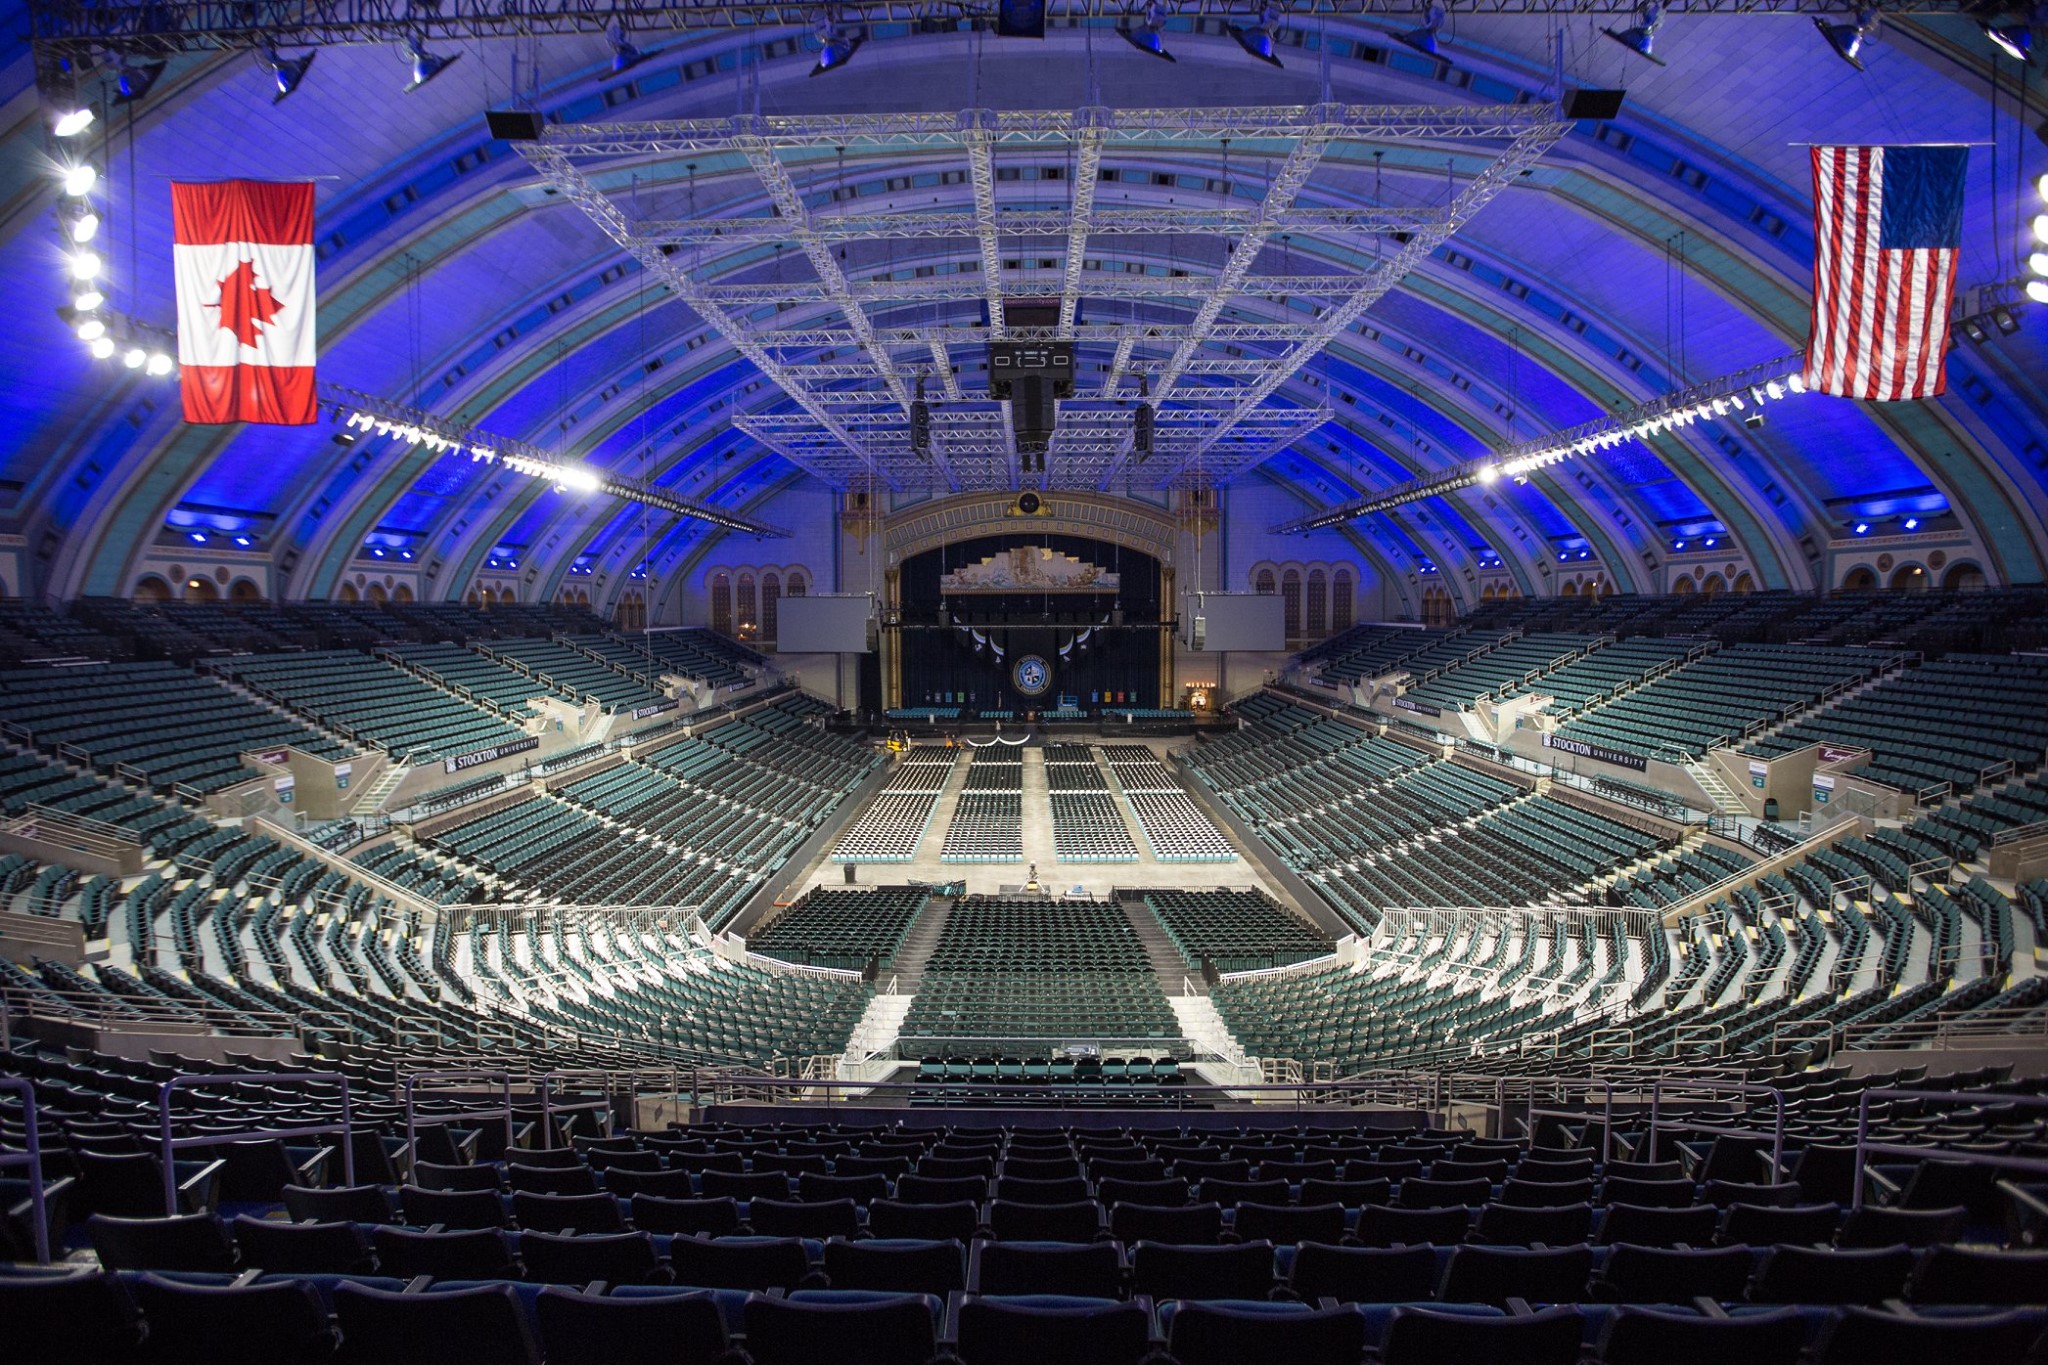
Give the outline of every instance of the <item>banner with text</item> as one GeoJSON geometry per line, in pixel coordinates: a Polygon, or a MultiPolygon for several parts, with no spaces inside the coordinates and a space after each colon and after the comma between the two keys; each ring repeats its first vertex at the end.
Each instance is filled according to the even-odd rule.
{"type": "Polygon", "coordinates": [[[1604,746],[1547,732],[1543,737],[1544,746],[1636,771],[1646,771],[1647,760],[1640,756],[1604,746]]]}
{"type": "Polygon", "coordinates": [[[538,748],[539,737],[528,736],[520,739],[476,751],[450,757],[445,760],[445,770],[449,773],[455,773],[505,757],[538,748]]]}

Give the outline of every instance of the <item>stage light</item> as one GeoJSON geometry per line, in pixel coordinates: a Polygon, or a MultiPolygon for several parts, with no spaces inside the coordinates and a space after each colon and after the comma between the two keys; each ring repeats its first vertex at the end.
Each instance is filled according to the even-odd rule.
{"type": "Polygon", "coordinates": [[[208,535],[203,531],[194,531],[189,533],[189,537],[195,544],[206,544],[208,541],[208,535]]]}
{"type": "Polygon", "coordinates": [[[254,542],[251,537],[244,535],[238,535],[234,537],[234,544],[240,548],[249,548],[253,546],[254,542]]]}
{"type": "Polygon", "coordinates": [[[95,340],[90,345],[90,353],[94,358],[103,359],[111,357],[115,349],[115,344],[111,337],[103,336],[95,340]]]}
{"type": "Polygon", "coordinates": [[[1980,24],[1984,35],[1998,50],[2015,60],[2023,63],[2030,62],[2031,28],[2027,22],[2003,24],[1994,24],[1987,21],[1980,24]]]}
{"type": "Polygon", "coordinates": [[[1813,20],[1815,26],[1838,56],[1859,72],[1865,69],[1859,53],[1866,39],[1876,26],[1877,17],[1874,11],[1860,10],[1852,23],[1830,23],[1817,15],[1813,20]]]}
{"type": "Polygon", "coordinates": [[[1683,539],[1673,540],[1672,547],[1673,551],[1683,551],[1686,547],[1687,541],[1683,539]]]}
{"type": "Polygon", "coordinates": [[[77,312],[89,312],[97,309],[104,303],[104,296],[96,286],[88,283],[77,290],[72,297],[72,307],[77,312]]]}
{"type": "Polygon", "coordinates": [[[2048,251],[2037,251],[2030,254],[2028,261],[2029,269],[2038,276],[2048,277],[2048,251]]]}
{"type": "Polygon", "coordinates": [[[461,57],[460,53],[445,58],[428,53],[417,36],[406,39],[406,53],[411,65],[411,81],[404,88],[404,93],[412,93],[431,81],[461,57]]]}
{"type": "Polygon", "coordinates": [[[1446,18],[1446,11],[1441,4],[1432,3],[1428,9],[1424,26],[1395,35],[1397,41],[1434,58],[1439,55],[1439,35],[1446,18]]]}
{"type": "Polygon", "coordinates": [[[1713,548],[1717,546],[1718,542],[1718,537],[1709,537],[1704,540],[1704,546],[1707,548],[1713,548]]]}
{"type": "Polygon", "coordinates": [[[154,352],[149,356],[145,366],[146,373],[152,376],[161,377],[170,374],[172,367],[172,362],[170,356],[162,352],[154,352]]]}
{"type": "Polygon", "coordinates": [[[2048,304],[2048,280],[2040,279],[2028,281],[2025,287],[2025,293],[2029,299],[2038,303],[2048,304]]]}
{"type": "Polygon", "coordinates": [[[2031,228],[2035,241],[2043,245],[2048,245],[2048,214],[2041,214],[2032,219],[2031,228]]]}
{"type": "Polygon", "coordinates": [[[2021,329],[2018,319],[2011,310],[2003,306],[1993,307],[1991,313],[1992,321],[2002,335],[2011,335],[2016,333],[2021,329]]]}
{"type": "Polygon", "coordinates": [[[93,110],[88,107],[82,107],[58,114],[53,124],[53,134],[59,138],[72,138],[82,133],[93,123],[95,116],[93,110]]]}
{"type": "Polygon", "coordinates": [[[138,347],[131,347],[123,353],[123,364],[130,369],[138,369],[142,367],[147,357],[145,351],[138,347]]]}
{"type": "Polygon", "coordinates": [[[1807,387],[1802,374],[1796,371],[1786,376],[1785,384],[1789,391],[1795,394],[1801,394],[1805,392],[1807,387]]]}
{"type": "Polygon", "coordinates": [[[88,315],[77,324],[76,332],[80,340],[90,342],[106,335],[107,329],[105,321],[96,316],[88,315]]]}
{"type": "Polygon", "coordinates": [[[1227,25],[1229,33],[1246,53],[1260,59],[1277,68],[1283,68],[1283,64],[1276,54],[1275,41],[1279,18],[1278,11],[1270,5],[1262,9],[1258,22],[1246,27],[1227,25]]]}
{"type": "Polygon", "coordinates": [[[1155,0],[1144,7],[1142,22],[1131,28],[1119,27],[1118,33],[1139,50],[1169,62],[1177,61],[1164,45],[1163,32],[1164,6],[1155,0]]]}
{"type": "Polygon", "coordinates": [[[97,182],[98,173],[95,167],[88,163],[81,163],[64,169],[62,180],[62,189],[66,195],[74,197],[83,197],[91,191],[97,182]]]}
{"type": "Polygon", "coordinates": [[[1638,11],[1640,23],[1624,30],[1603,27],[1604,35],[1640,56],[1662,67],[1667,63],[1653,51],[1656,33],[1663,21],[1662,5],[1647,2],[1638,11]]]}
{"type": "Polygon", "coordinates": [[[819,47],[817,60],[809,75],[813,77],[844,66],[852,59],[864,40],[864,35],[849,33],[827,16],[820,19],[815,31],[819,47]]]}
{"type": "Polygon", "coordinates": [[[596,493],[602,489],[602,479],[598,472],[583,466],[568,466],[561,469],[558,475],[561,483],[568,488],[581,493],[596,493]]]}
{"type": "Polygon", "coordinates": [[[1907,531],[1917,530],[1920,525],[1919,519],[1915,517],[1908,517],[1903,520],[1902,525],[1907,531]]]}
{"type": "Polygon", "coordinates": [[[90,242],[96,237],[100,224],[98,216],[88,210],[72,220],[69,226],[69,235],[73,243],[82,244],[90,242]]]}
{"type": "Polygon", "coordinates": [[[626,38],[621,24],[614,22],[607,31],[607,37],[612,47],[611,70],[614,75],[619,74],[644,61],[648,54],[631,43],[626,38]]]}
{"type": "Polygon", "coordinates": [[[2044,202],[2048,204],[2048,173],[2044,173],[2037,179],[2035,187],[2037,194],[2044,202]]]}
{"type": "Polygon", "coordinates": [[[1869,523],[1860,521],[1854,524],[1853,529],[1854,533],[1859,536],[1868,534],[1871,529],[1869,523]]]}
{"type": "Polygon", "coordinates": [[[1481,467],[1478,473],[1479,481],[1483,484],[1492,484],[1498,481],[1501,471],[1498,465],[1489,464],[1481,467]]]}
{"type": "Polygon", "coordinates": [[[89,250],[81,250],[70,258],[69,264],[72,277],[80,281],[91,281],[97,278],[102,268],[102,260],[96,252],[89,250]]]}
{"type": "Polygon", "coordinates": [[[117,75],[115,105],[139,101],[146,97],[161,76],[167,65],[163,60],[143,63],[132,67],[124,66],[117,75]]]}
{"type": "Polygon", "coordinates": [[[260,58],[261,62],[271,73],[276,92],[272,104],[278,103],[296,91],[317,56],[317,50],[310,50],[295,58],[283,58],[273,46],[265,46],[260,58]]]}

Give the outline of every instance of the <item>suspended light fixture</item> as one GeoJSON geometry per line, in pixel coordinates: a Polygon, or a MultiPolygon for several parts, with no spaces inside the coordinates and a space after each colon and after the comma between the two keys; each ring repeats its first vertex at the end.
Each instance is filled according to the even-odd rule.
{"type": "Polygon", "coordinates": [[[58,113],[53,121],[52,131],[57,138],[71,138],[80,135],[91,125],[95,117],[93,110],[89,107],[81,107],[58,113]]]}
{"type": "Polygon", "coordinates": [[[607,30],[607,37],[612,49],[611,68],[612,74],[620,74],[645,60],[648,54],[627,40],[621,23],[615,21],[607,30]]]}
{"type": "Polygon", "coordinates": [[[426,50],[418,37],[414,36],[406,39],[406,53],[411,65],[411,82],[403,88],[405,93],[412,93],[434,79],[449,66],[460,58],[460,53],[445,57],[433,55],[426,50]]]}
{"type": "Polygon", "coordinates": [[[145,372],[150,375],[159,377],[170,374],[172,366],[170,355],[162,352],[154,352],[148,358],[145,365],[145,372]]]}
{"type": "Polygon", "coordinates": [[[2037,22],[2048,22],[2048,14],[2037,7],[2019,21],[1995,22],[1988,18],[1980,21],[1980,27],[1986,38],[2001,52],[2016,61],[2029,64],[2031,59],[2032,27],[2037,22]]]}
{"type": "Polygon", "coordinates": [[[1865,69],[1860,53],[1865,41],[1876,28],[1878,17],[1875,11],[1865,9],[1858,12],[1853,23],[1831,23],[1818,15],[1813,18],[1814,25],[1839,57],[1859,72],[1865,69]]]}
{"type": "Polygon", "coordinates": [[[1667,64],[1653,52],[1655,35],[1663,20],[1662,6],[1653,1],[1642,5],[1638,10],[1639,24],[1623,30],[1603,27],[1603,33],[1613,41],[1660,66],[1667,64]]]}
{"type": "Polygon", "coordinates": [[[819,47],[817,60],[809,75],[813,77],[844,66],[852,59],[864,40],[864,35],[843,29],[829,11],[821,15],[815,31],[819,47]]]}
{"type": "Polygon", "coordinates": [[[117,105],[139,101],[146,97],[161,76],[166,67],[166,62],[159,60],[132,66],[123,66],[116,77],[116,91],[113,102],[117,105]]]}
{"type": "Polygon", "coordinates": [[[1262,10],[1257,23],[1244,27],[1229,24],[1228,31],[1243,50],[1277,68],[1284,68],[1275,50],[1279,16],[1276,7],[1268,5],[1262,10]]]}
{"type": "Polygon", "coordinates": [[[275,89],[273,104],[280,102],[297,90],[317,55],[317,50],[310,50],[295,58],[283,58],[274,46],[266,45],[259,58],[263,66],[271,73],[275,89]]]}
{"type": "Polygon", "coordinates": [[[144,364],[147,358],[147,354],[141,347],[130,347],[124,352],[122,357],[125,367],[131,369],[140,369],[144,364]]]}
{"type": "Polygon", "coordinates": [[[79,312],[88,312],[99,308],[104,302],[103,293],[91,284],[86,284],[72,295],[72,307],[79,312]]]}
{"type": "Polygon", "coordinates": [[[1446,19],[1446,10],[1442,4],[1433,3],[1429,6],[1423,26],[1396,35],[1397,41],[1427,55],[1434,57],[1439,55],[1439,36],[1446,19]]]}
{"type": "Polygon", "coordinates": [[[1133,27],[1119,27],[1118,31],[1121,36],[1139,50],[1166,61],[1173,62],[1177,60],[1165,47],[1163,35],[1164,10],[1158,0],[1151,0],[1142,10],[1142,22],[1133,27]]]}
{"type": "Polygon", "coordinates": [[[89,194],[98,181],[98,170],[90,163],[81,163],[64,169],[61,182],[63,191],[67,196],[82,197],[89,194]]]}
{"type": "Polygon", "coordinates": [[[102,336],[90,342],[90,354],[96,359],[106,359],[113,355],[115,348],[115,344],[112,338],[107,336],[102,336]]]}
{"type": "Polygon", "coordinates": [[[73,278],[80,281],[91,281],[97,278],[102,268],[102,260],[96,252],[89,250],[82,250],[71,256],[69,264],[73,278]]]}
{"type": "Polygon", "coordinates": [[[96,237],[100,224],[98,215],[88,210],[79,214],[70,220],[67,230],[72,243],[81,245],[90,242],[96,237]]]}

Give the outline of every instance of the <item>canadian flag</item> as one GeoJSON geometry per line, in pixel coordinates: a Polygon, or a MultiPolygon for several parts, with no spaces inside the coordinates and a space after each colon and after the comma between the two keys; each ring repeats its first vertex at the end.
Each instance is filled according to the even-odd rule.
{"type": "Polygon", "coordinates": [[[183,413],[187,422],[209,424],[240,422],[298,425],[316,421],[315,360],[316,348],[312,184],[233,180],[207,183],[173,183],[174,253],[183,413]]]}

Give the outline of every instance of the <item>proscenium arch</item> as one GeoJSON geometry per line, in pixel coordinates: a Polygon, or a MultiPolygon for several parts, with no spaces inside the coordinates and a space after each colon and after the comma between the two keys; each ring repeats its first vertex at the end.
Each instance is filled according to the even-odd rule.
{"type": "Polygon", "coordinates": [[[1072,535],[1113,543],[1151,556],[1169,569],[1174,567],[1180,529],[1171,512],[1133,501],[1095,493],[1054,490],[1039,494],[1051,511],[1043,516],[1020,517],[1011,513],[1018,494],[1010,492],[972,492],[921,503],[886,514],[881,534],[883,552],[892,566],[920,553],[972,537],[1006,531],[1072,535]]]}

